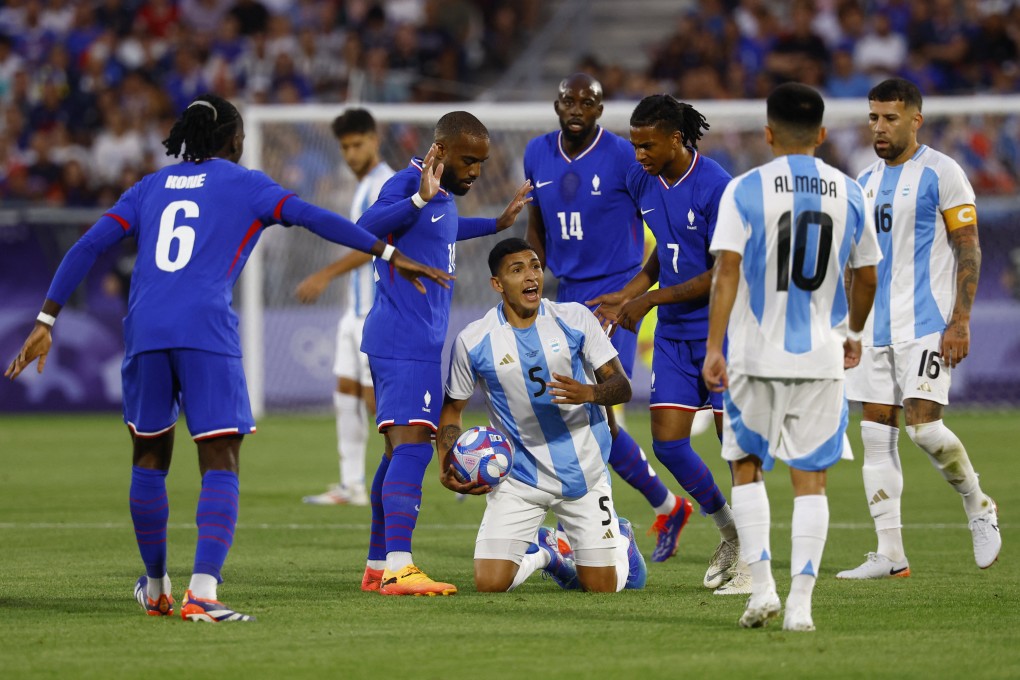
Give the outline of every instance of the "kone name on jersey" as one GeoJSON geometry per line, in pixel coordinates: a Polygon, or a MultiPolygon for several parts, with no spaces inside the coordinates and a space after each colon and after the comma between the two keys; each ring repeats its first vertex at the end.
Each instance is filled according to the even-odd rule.
{"type": "Polygon", "coordinates": [[[204,186],[204,182],[206,177],[206,173],[192,176],[186,176],[168,175],[166,179],[165,189],[185,189],[196,188],[204,186]]]}
{"type": "Polygon", "coordinates": [[[775,177],[775,193],[806,192],[837,198],[837,182],[823,179],[817,176],[810,176],[794,175],[793,177],[782,175],[775,177]]]}

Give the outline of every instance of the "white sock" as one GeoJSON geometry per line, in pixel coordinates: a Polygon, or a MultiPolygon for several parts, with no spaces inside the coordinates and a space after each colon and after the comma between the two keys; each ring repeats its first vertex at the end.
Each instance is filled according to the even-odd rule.
{"type": "Polygon", "coordinates": [[[616,592],[620,592],[625,589],[629,574],[630,565],[629,561],[628,552],[630,541],[621,534],[617,538],[617,547],[615,555],[615,562],[617,581],[616,592]]]}
{"type": "Polygon", "coordinates": [[[366,564],[367,568],[375,570],[381,570],[385,569],[386,565],[386,560],[367,560],[366,564]]]}
{"type": "Polygon", "coordinates": [[[734,543],[738,538],[731,507],[728,503],[714,513],[708,515],[713,519],[717,526],[723,539],[734,543]]]}
{"type": "Polygon", "coordinates": [[[740,555],[742,560],[750,566],[752,575],[752,597],[761,596],[775,588],[771,571],[770,534],[770,506],[764,482],[756,482],[733,487],[731,495],[732,513],[740,544],[740,555]]]}
{"type": "Polygon", "coordinates": [[[345,488],[365,485],[365,458],[368,435],[368,428],[362,400],[352,395],[335,392],[334,396],[340,464],[341,482],[345,488]]]}
{"type": "Polygon", "coordinates": [[[907,427],[907,434],[928,456],[934,466],[957,492],[961,494],[967,516],[971,519],[985,512],[991,503],[981,491],[977,476],[962,443],[954,433],[945,426],[941,419],[933,422],[907,427]]]}
{"type": "Polygon", "coordinates": [[[171,583],[168,574],[164,574],[161,579],[147,578],[147,583],[146,588],[148,598],[155,601],[157,600],[162,593],[171,594],[171,583]]]}
{"type": "Polygon", "coordinates": [[[657,515],[668,515],[673,512],[674,509],[679,502],[677,497],[674,493],[669,492],[665,501],[660,505],[655,507],[654,510],[657,515]]]}
{"type": "Polygon", "coordinates": [[[194,573],[191,578],[189,589],[196,598],[207,600],[217,600],[217,579],[213,575],[194,573]]]}
{"type": "Polygon", "coordinates": [[[387,553],[385,567],[389,572],[396,572],[413,563],[412,557],[412,553],[403,551],[395,551],[387,553]]]}
{"type": "Polygon", "coordinates": [[[864,458],[862,473],[869,510],[875,524],[878,541],[877,552],[896,562],[904,561],[905,555],[902,539],[901,499],[903,490],[903,477],[897,445],[900,429],[874,422],[865,421],[860,424],[864,447],[864,458]]]}
{"type": "Polygon", "coordinates": [[[790,593],[787,602],[787,608],[805,608],[810,613],[812,592],[820,570],[820,566],[826,540],[829,521],[829,507],[826,495],[806,495],[795,497],[792,521],[791,539],[791,571],[792,581],[790,593]]]}
{"type": "Polygon", "coordinates": [[[545,568],[549,564],[551,557],[547,551],[539,549],[537,552],[524,555],[518,569],[517,573],[507,591],[513,591],[529,577],[535,572],[545,568]]]}

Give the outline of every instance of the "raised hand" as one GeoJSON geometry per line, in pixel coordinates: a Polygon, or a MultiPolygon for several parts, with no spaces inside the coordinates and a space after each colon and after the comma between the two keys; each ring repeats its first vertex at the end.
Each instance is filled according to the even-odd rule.
{"type": "Polygon", "coordinates": [[[444,288],[450,288],[448,281],[454,281],[456,277],[439,269],[427,266],[403,254],[399,250],[395,250],[389,262],[401,276],[411,282],[420,293],[425,294],[427,289],[419,278],[423,276],[444,288]]]}
{"type": "Polygon", "coordinates": [[[622,291],[618,291],[601,295],[591,300],[586,301],[584,305],[597,307],[592,311],[601,324],[603,329],[611,338],[615,331],[616,325],[619,321],[621,311],[625,304],[630,300],[622,291]]]}
{"type": "Polygon", "coordinates": [[[619,312],[618,326],[636,333],[638,330],[638,326],[653,307],[648,298],[647,294],[636,297],[625,304],[619,312]]]}
{"type": "Polygon", "coordinates": [[[429,150],[425,156],[422,163],[423,170],[418,192],[422,199],[429,202],[439,191],[441,184],[441,180],[444,169],[444,165],[441,161],[436,165],[436,158],[438,151],[436,144],[432,144],[429,150]]]}
{"type": "Polygon", "coordinates": [[[530,180],[525,180],[503,212],[497,220],[497,231],[501,231],[513,225],[516,219],[519,214],[527,204],[533,201],[533,197],[527,195],[532,191],[533,187],[530,180]]]}

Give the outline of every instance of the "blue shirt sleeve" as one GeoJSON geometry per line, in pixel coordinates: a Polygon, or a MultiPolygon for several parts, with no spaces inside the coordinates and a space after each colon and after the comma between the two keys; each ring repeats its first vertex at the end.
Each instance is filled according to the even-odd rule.
{"type": "Polygon", "coordinates": [[[460,241],[495,234],[497,231],[496,218],[458,218],[458,229],[457,240],[460,241]]]}
{"type": "Polygon", "coordinates": [[[294,196],[290,196],[283,203],[278,213],[280,219],[286,224],[295,224],[303,226],[310,231],[327,240],[364,252],[369,253],[378,240],[375,236],[344,217],[304,201],[294,196]]]}
{"type": "Polygon", "coordinates": [[[118,215],[107,213],[102,216],[71,248],[61,262],[45,297],[63,306],[94,264],[99,255],[127,236],[130,228],[138,229],[134,225],[124,226],[128,223],[118,215]]]}
{"type": "Polygon", "coordinates": [[[358,225],[381,239],[390,234],[399,235],[415,224],[420,211],[409,198],[418,191],[418,185],[410,186],[409,173],[397,173],[384,184],[375,203],[359,217],[358,225]]]}

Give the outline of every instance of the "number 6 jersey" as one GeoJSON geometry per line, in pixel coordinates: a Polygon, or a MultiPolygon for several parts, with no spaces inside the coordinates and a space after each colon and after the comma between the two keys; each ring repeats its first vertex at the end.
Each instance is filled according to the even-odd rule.
{"type": "Polygon", "coordinates": [[[878,268],[878,287],[872,312],[865,327],[864,345],[881,346],[911,340],[944,330],[951,312],[956,289],[956,260],[948,241],[947,230],[976,224],[975,194],[963,170],[953,159],[923,144],[909,160],[899,166],[889,166],[881,159],[861,173],[859,180],[874,214],[875,226],[883,258],[878,268]],[[950,225],[946,224],[944,213],[950,218],[950,225]]]}
{"type": "Polygon", "coordinates": [[[771,378],[843,379],[843,344],[846,336],[848,305],[842,274],[848,262],[853,269],[876,264],[881,258],[870,213],[860,184],[817,158],[803,155],[781,156],[730,181],[722,197],[711,252],[732,251],[742,255],[740,282],[728,329],[728,364],[734,373],[771,378]]]}

